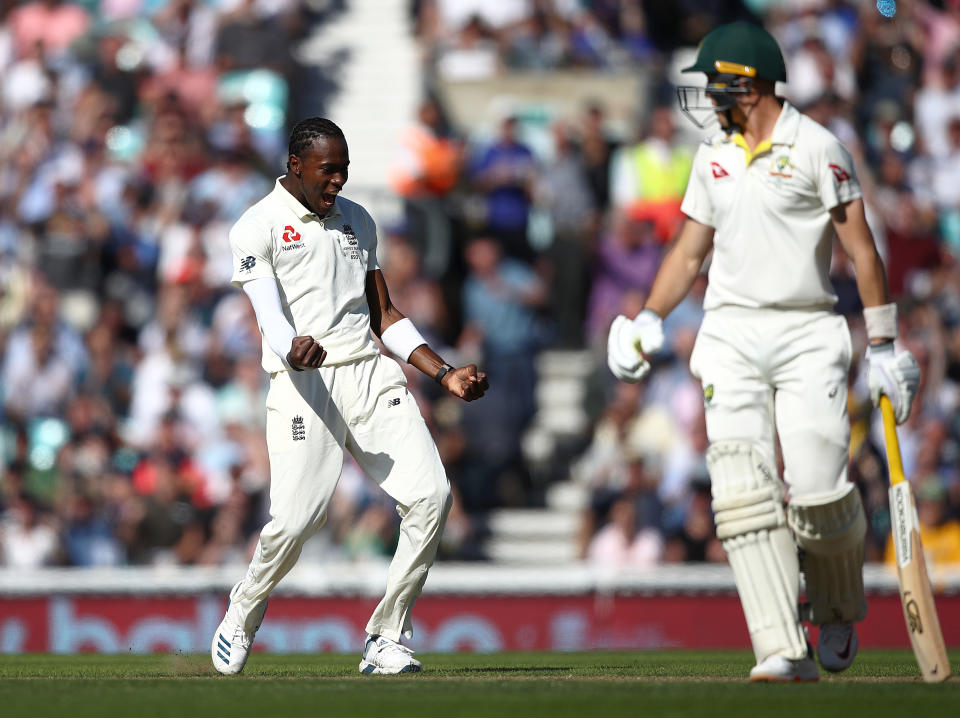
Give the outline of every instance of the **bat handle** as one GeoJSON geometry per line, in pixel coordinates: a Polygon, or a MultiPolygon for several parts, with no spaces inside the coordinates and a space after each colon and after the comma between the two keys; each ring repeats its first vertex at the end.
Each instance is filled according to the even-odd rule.
{"type": "Polygon", "coordinates": [[[885,441],[891,484],[896,484],[905,479],[896,428],[896,421],[892,404],[888,396],[880,395],[880,407],[882,416],[885,441]]]}

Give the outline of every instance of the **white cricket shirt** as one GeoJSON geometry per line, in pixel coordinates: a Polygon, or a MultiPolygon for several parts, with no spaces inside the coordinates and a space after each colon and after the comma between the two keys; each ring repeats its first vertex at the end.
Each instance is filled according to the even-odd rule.
{"type": "Polygon", "coordinates": [[[704,306],[707,311],[721,306],[831,308],[837,299],[828,276],[834,232],[828,210],[862,196],[850,154],[833,134],[785,102],[769,142],[759,144],[752,156],[739,133],[729,138],[722,132],[705,141],[698,149],[681,209],[689,218],[715,228],[713,255],[704,306]]]}
{"type": "MultiPolygon", "coordinates": [[[[231,283],[238,287],[248,280],[271,276],[277,280],[283,312],[299,336],[313,336],[327,351],[326,365],[342,363],[376,354],[378,350],[370,335],[370,320],[365,288],[366,272],[379,268],[376,256],[377,235],[374,221],[359,204],[338,195],[333,207],[325,217],[318,217],[291,195],[278,180],[272,192],[247,210],[233,226],[229,235],[234,267],[231,283]]],[[[262,366],[269,373],[287,370],[283,362],[264,340],[262,366]]]]}

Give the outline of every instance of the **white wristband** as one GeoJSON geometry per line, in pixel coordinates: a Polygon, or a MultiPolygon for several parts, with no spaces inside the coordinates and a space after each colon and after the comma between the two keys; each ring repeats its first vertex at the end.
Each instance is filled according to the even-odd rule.
{"type": "Polygon", "coordinates": [[[382,332],[381,341],[390,352],[408,362],[411,353],[420,346],[426,344],[426,340],[422,337],[410,319],[404,318],[392,324],[382,332]]]}
{"type": "Polygon", "coordinates": [[[897,314],[897,306],[893,303],[864,308],[863,312],[868,339],[895,339],[898,333],[897,314]]]}

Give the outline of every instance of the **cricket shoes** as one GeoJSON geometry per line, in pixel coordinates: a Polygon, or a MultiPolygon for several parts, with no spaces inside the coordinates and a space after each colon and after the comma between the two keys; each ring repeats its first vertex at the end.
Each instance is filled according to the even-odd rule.
{"type": "Polygon", "coordinates": [[[790,682],[811,682],[819,680],[819,672],[816,664],[812,656],[812,650],[808,642],[807,656],[798,660],[792,660],[776,654],[767,657],[753,668],[750,672],[750,682],[773,682],[777,683],[790,682]]]}
{"type": "Polygon", "coordinates": [[[369,635],[364,646],[362,659],[359,665],[360,672],[364,674],[394,674],[417,673],[422,670],[422,663],[413,657],[413,650],[382,636],[369,635]]]}
{"type": "Polygon", "coordinates": [[[820,628],[817,649],[820,665],[826,670],[832,672],[840,672],[846,670],[853,662],[858,650],[858,639],[854,625],[850,622],[822,624],[820,628]]]}
{"type": "MultiPolygon", "coordinates": [[[[211,655],[214,667],[219,673],[227,675],[238,674],[242,671],[247,661],[255,634],[259,628],[266,611],[267,601],[264,601],[261,607],[257,609],[256,627],[252,633],[245,632],[242,626],[235,624],[230,618],[229,608],[230,602],[223,620],[214,634],[211,649],[211,655]]],[[[239,582],[231,591],[231,599],[239,587],[239,582]]]]}

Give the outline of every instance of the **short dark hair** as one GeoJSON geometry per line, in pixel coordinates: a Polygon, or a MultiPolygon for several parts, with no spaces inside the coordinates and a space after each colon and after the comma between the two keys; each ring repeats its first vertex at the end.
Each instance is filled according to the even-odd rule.
{"type": "Polygon", "coordinates": [[[342,130],[334,123],[328,119],[320,117],[311,117],[298,122],[291,131],[288,148],[288,155],[295,155],[300,156],[303,151],[310,147],[313,142],[320,137],[335,137],[346,141],[342,130]]]}

